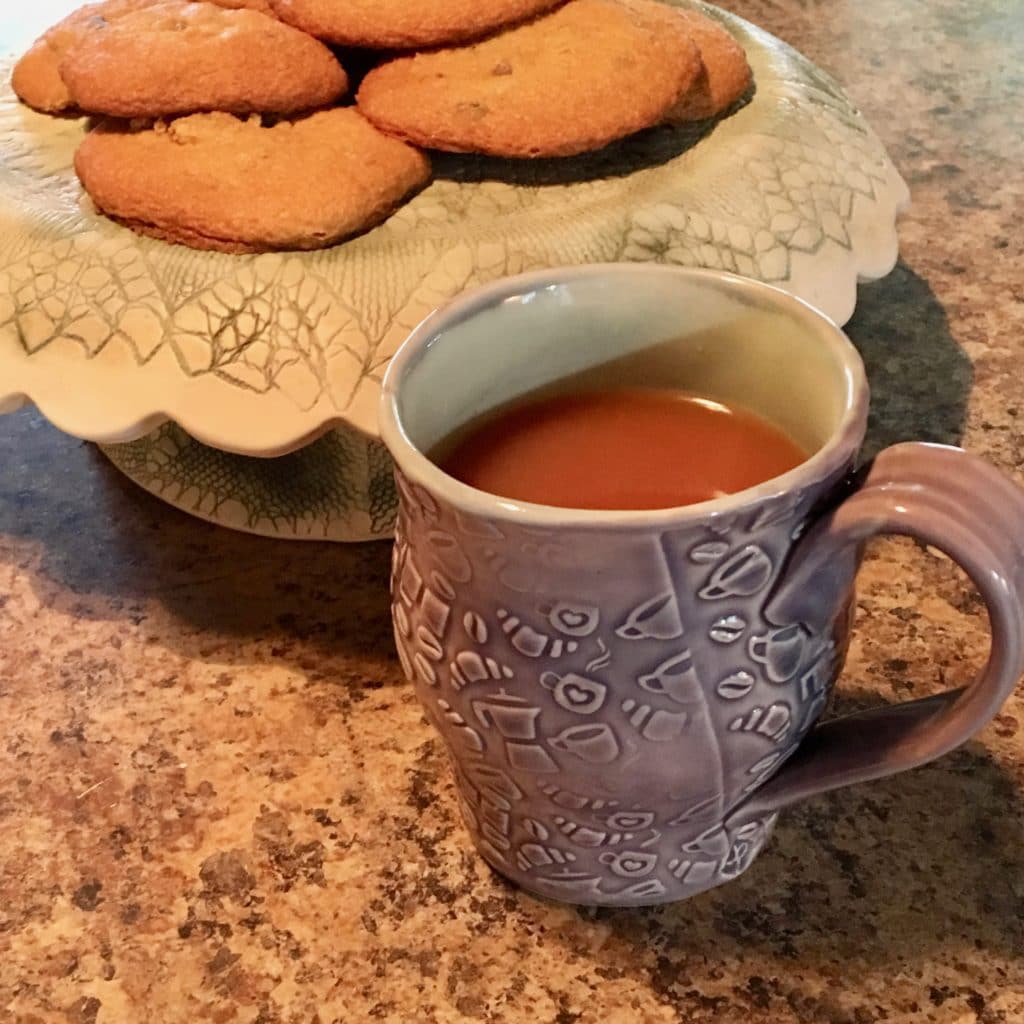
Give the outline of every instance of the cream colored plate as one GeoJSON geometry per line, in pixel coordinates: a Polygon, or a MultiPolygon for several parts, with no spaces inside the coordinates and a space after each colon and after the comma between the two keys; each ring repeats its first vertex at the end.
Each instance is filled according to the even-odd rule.
{"type": "MultiPolygon", "coordinates": [[[[18,104],[7,84],[13,57],[0,67],[0,412],[33,401],[56,426],[80,437],[110,444],[141,440],[169,420],[206,446],[253,457],[293,452],[333,428],[342,431],[345,447],[363,447],[358,480],[343,481],[362,525],[327,528],[330,536],[370,536],[366,462],[373,447],[380,379],[388,360],[410,329],[433,308],[470,286],[521,270],[620,259],[725,268],[784,286],[844,324],[854,310],[857,280],[886,275],[897,258],[896,219],[908,192],[881,145],[833,80],[785,44],[736,17],[691,0],[665,1],[699,8],[722,20],[743,42],[758,84],[752,101],[733,116],[700,131],[657,130],[582,159],[522,163],[439,156],[434,183],[386,223],[361,237],[322,253],[243,256],[201,253],[137,236],[95,214],[73,175],[72,156],[86,123],[40,116],[18,104]]],[[[66,0],[47,0],[0,28],[2,48],[18,49],[72,4],[66,0]]],[[[161,459],[145,485],[163,496],[195,492],[194,462],[161,459]]],[[[249,513],[237,509],[231,524],[246,527],[249,513]]],[[[280,532],[259,513],[260,532],[280,532]]]]}

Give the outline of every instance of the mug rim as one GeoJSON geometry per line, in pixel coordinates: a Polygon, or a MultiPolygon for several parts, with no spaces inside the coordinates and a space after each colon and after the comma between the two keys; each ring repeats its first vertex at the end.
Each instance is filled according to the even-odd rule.
{"type": "Polygon", "coordinates": [[[467,290],[429,314],[408,335],[390,361],[383,380],[379,417],[379,435],[404,477],[471,515],[537,527],[659,527],[729,515],[840,472],[860,447],[866,432],[869,389],[863,362],[852,342],[832,320],[810,303],[776,286],[729,272],[703,268],[627,263],[601,263],[581,266],[564,266],[509,276],[467,290]],[[845,407],[839,423],[824,445],[791,470],[729,495],[697,503],[654,509],[624,510],[587,509],[547,505],[507,498],[467,485],[444,471],[413,443],[406,432],[398,409],[402,379],[425,357],[442,332],[528,290],[585,280],[618,277],[658,276],[713,281],[735,292],[744,292],[791,313],[817,331],[836,357],[845,382],[845,407]]]}

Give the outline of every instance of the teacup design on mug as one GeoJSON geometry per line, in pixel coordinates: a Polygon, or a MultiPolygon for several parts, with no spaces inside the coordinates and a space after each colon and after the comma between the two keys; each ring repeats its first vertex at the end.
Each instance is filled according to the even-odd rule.
{"type": "Polygon", "coordinates": [[[756,594],[766,586],[773,573],[772,563],[768,555],[756,545],[749,544],[743,547],[715,570],[706,584],[697,593],[704,600],[714,601],[737,597],[746,597],[756,594]]]}
{"type": "Polygon", "coordinates": [[[572,672],[560,676],[554,672],[546,672],[541,675],[540,680],[542,686],[551,691],[557,704],[561,707],[581,715],[591,715],[599,711],[603,706],[608,689],[604,684],[572,672]]]}
{"type": "Polygon", "coordinates": [[[646,600],[632,610],[615,632],[619,638],[641,640],[645,639],[668,640],[674,639],[683,635],[683,628],[674,596],[670,591],[646,600]]]}
{"type": "Polygon", "coordinates": [[[610,725],[606,723],[591,725],[582,725],[570,726],[549,739],[550,746],[589,764],[604,765],[614,762],[619,756],[620,746],[615,734],[610,725]]]}
{"type": "Polygon", "coordinates": [[[915,767],[956,747],[990,719],[1024,671],[1022,493],[989,465],[957,449],[907,443],[888,449],[855,479],[850,475],[866,428],[867,388],[858,354],[832,323],[779,290],[724,274],[659,267],[614,266],[550,271],[498,283],[456,301],[421,324],[387,369],[381,428],[397,466],[401,503],[391,578],[395,637],[402,666],[451,755],[463,819],[480,853],[501,873],[533,892],[568,901],[622,906],[681,899],[737,877],[763,849],[780,808],[808,796],[915,767]],[[804,464],[770,481],[703,504],[642,512],[606,512],[512,503],[459,484],[430,462],[430,448],[483,409],[553,384],[600,372],[607,363],[615,381],[656,383],[658,372],[698,393],[707,388],[784,426],[809,454],[804,464]],[[909,533],[945,551],[966,569],[987,603],[993,634],[991,661],[971,687],[916,702],[819,723],[848,647],[854,578],[865,539],[884,531],[909,533]],[[787,361],[801,367],[799,375],[776,372],[787,361]]]}
{"type": "Polygon", "coordinates": [[[804,663],[810,639],[809,635],[801,625],[792,625],[775,629],[763,635],[751,638],[749,645],[749,654],[754,661],[762,665],[765,675],[771,682],[780,684],[788,681],[794,677],[804,663]]]}
{"type": "Polygon", "coordinates": [[[639,686],[651,693],[664,694],[677,703],[687,704],[702,700],[701,685],[692,661],[692,656],[688,648],[659,664],[652,672],[641,675],[638,679],[639,686]]]}

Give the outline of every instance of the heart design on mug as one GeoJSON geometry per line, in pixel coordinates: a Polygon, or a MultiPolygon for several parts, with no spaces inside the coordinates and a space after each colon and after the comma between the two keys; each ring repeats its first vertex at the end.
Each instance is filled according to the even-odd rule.
{"type": "Polygon", "coordinates": [[[553,628],[566,635],[577,637],[589,636],[598,626],[600,614],[598,608],[592,606],[573,604],[566,602],[559,602],[548,612],[548,619],[553,628]]]}
{"type": "Polygon", "coordinates": [[[603,706],[608,687],[601,683],[573,673],[560,677],[555,672],[545,672],[540,679],[541,685],[552,692],[555,700],[561,707],[579,714],[593,714],[603,706]]]}
{"type": "Polygon", "coordinates": [[[591,694],[586,690],[572,683],[568,683],[564,686],[562,691],[568,703],[577,707],[585,704],[589,702],[591,698],[591,694]]]}
{"type": "Polygon", "coordinates": [[[603,818],[603,822],[611,829],[619,831],[639,831],[651,827],[656,819],[654,813],[643,811],[618,811],[603,818]]]}
{"type": "Polygon", "coordinates": [[[652,853],[637,851],[624,851],[620,853],[607,852],[598,857],[599,862],[608,867],[616,876],[628,878],[637,878],[649,874],[657,864],[657,856],[652,853]]]}

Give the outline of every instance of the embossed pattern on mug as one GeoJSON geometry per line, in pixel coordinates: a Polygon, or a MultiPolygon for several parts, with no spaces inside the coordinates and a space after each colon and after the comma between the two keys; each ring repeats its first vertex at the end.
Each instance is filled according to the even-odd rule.
{"type": "Polygon", "coordinates": [[[772,831],[774,815],[729,831],[722,824],[728,811],[772,774],[793,751],[826,704],[848,625],[842,614],[828,635],[812,635],[803,625],[772,621],[770,600],[792,532],[823,485],[758,503],[725,522],[715,516],[682,530],[641,532],[627,542],[479,519],[441,507],[429,493],[399,476],[400,511],[391,580],[396,638],[402,665],[452,755],[461,811],[480,853],[498,870],[536,893],[568,901],[622,905],[680,899],[734,878],[748,867],[772,831]],[[601,574],[591,571],[597,549],[603,561],[601,574]]]}

